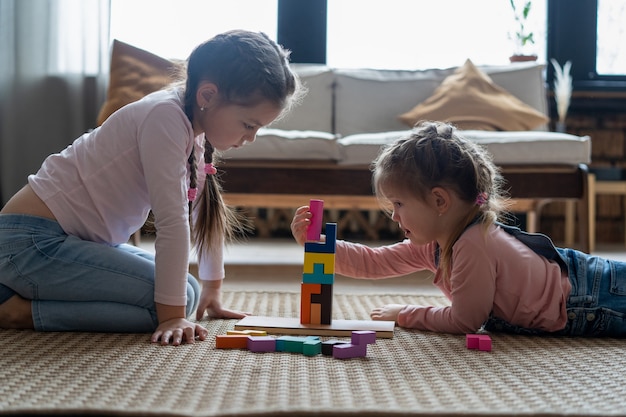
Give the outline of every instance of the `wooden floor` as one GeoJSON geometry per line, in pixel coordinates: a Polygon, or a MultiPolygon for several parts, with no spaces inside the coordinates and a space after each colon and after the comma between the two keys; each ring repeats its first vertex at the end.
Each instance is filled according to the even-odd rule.
{"type": "MultiPolygon", "coordinates": [[[[300,291],[304,252],[302,247],[296,244],[293,239],[283,238],[275,238],[265,239],[251,238],[243,242],[227,246],[224,256],[225,260],[226,278],[224,282],[224,289],[234,290],[300,291]]],[[[401,277],[382,280],[358,280],[336,275],[334,291],[338,293],[374,293],[439,294],[439,290],[432,285],[431,273],[421,272],[401,277]]],[[[594,254],[603,257],[626,261],[626,247],[622,244],[598,244],[594,254]]],[[[142,247],[150,251],[154,250],[153,241],[148,238],[142,240],[142,247]]],[[[362,242],[371,245],[379,245],[390,242],[374,242],[362,242]]]]}

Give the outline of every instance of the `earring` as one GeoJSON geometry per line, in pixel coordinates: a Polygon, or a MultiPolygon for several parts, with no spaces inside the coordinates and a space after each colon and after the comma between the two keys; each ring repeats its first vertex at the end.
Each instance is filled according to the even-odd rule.
{"type": "Polygon", "coordinates": [[[200,107],[201,112],[204,112],[205,111],[205,107],[203,106],[200,107]]]}

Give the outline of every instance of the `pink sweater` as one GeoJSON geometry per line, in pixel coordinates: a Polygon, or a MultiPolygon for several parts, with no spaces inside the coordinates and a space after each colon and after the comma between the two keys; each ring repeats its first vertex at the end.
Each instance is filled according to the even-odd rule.
{"type": "MultiPolygon", "coordinates": [[[[155,246],[156,256],[155,302],[171,305],[186,305],[186,278],[188,270],[190,247],[187,201],[188,177],[187,161],[191,151],[195,150],[199,164],[198,172],[203,172],[203,160],[202,137],[194,138],[192,126],[184,112],[180,91],[161,91],[149,95],[141,100],[124,107],[109,117],[102,126],[83,135],[63,151],[49,156],[35,175],[28,176],[29,183],[35,192],[48,206],[66,233],[88,240],[110,245],[116,245],[127,242],[131,234],[142,226],[151,209],[154,215],[157,233],[155,246]]],[[[222,248],[208,254],[199,254],[200,279],[222,279],[224,275],[222,248]]],[[[199,190],[204,182],[204,175],[198,175],[199,190]]]]}
{"type": "Polygon", "coordinates": [[[418,247],[407,240],[393,245],[374,248],[343,241],[337,241],[335,273],[355,278],[378,279],[404,275],[421,270],[428,270],[435,273],[434,283],[451,302],[450,306],[440,307],[408,305],[402,309],[396,322],[403,327],[447,333],[468,333],[477,331],[492,312],[496,316],[518,326],[553,331],[563,329],[567,321],[566,302],[572,287],[566,274],[562,273],[558,265],[538,255],[522,243],[499,227],[494,225],[485,230],[481,225],[469,227],[453,246],[452,271],[449,284],[444,282],[441,271],[437,270],[434,257],[436,242],[418,247]]]}

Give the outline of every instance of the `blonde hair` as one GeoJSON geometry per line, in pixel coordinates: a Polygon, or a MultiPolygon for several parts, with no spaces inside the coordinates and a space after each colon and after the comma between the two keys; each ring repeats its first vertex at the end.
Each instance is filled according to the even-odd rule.
{"type": "Polygon", "coordinates": [[[476,220],[485,227],[506,216],[509,201],[503,189],[504,180],[498,167],[493,163],[491,155],[482,147],[476,143],[464,138],[454,126],[447,123],[426,121],[417,124],[409,135],[384,148],[372,165],[374,190],[384,207],[388,205],[382,190],[391,188],[406,191],[423,200],[433,187],[444,187],[452,190],[464,201],[472,203],[472,208],[457,226],[446,247],[441,248],[440,267],[444,272],[444,277],[448,277],[451,264],[452,246],[470,223],[476,220]]]}

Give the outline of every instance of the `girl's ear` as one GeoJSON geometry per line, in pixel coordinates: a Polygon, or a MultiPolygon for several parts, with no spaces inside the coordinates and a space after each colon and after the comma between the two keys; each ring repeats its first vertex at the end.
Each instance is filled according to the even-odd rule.
{"type": "Polygon", "coordinates": [[[435,208],[440,214],[444,214],[449,209],[450,203],[450,193],[445,188],[441,187],[434,187],[431,191],[431,195],[434,202],[435,208]]]}
{"type": "Polygon", "coordinates": [[[209,82],[202,82],[199,86],[196,93],[196,100],[199,108],[208,108],[217,98],[218,90],[217,86],[213,83],[209,82]]]}

